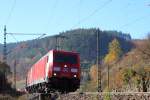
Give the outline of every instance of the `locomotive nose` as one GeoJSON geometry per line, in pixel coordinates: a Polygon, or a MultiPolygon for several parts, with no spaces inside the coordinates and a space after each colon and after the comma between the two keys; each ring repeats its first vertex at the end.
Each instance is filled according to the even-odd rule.
{"type": "Polygon", "coordinates": [[[79,74],[78,64],[64,63],[56,63],[52,66],[54,67],[53,70],[53,76],[56,77],[63,78],[63,77],[71,79],[74,78],[78,78],[79,76],[78,72],[79,74]]]}
{"type": "Polygon", "coordinates": [[[58,63],[54,65],[53,72],[54,72],[53,75],[56,77],[67,77],[67,78],[71,77],[70,72],[70,64],[63,63],[65,64],[61,63],[58,63]],[[54,75],[54,74],[55,74],[56,75],[54,75]]]}
{"type": "Polygon", "coordinates": [[[64,77],[71,77],[70,74],[70,65],[69,64],[65,64],[63,65],[62,66],[62,71],[61,76],[64,77]]]}

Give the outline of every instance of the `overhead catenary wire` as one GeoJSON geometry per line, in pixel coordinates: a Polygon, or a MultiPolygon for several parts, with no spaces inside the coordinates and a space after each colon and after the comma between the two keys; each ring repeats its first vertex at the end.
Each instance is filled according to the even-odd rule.
{"type": "Polygon", "coordinates": [[[11,36],[12,36],[13,40],[14,39],[18,44],[19,42],[15,36],[13,35],[22,36],[20,35],[31,36],[35,36],[39,35],[40,36],[35,39],[37,40],[42,38],[47,34],[43,33],[44,34],[36,33],[38,34],[34,33],[6,33],[11,36]]]}
{"type": "Polygon", "coordinates": [[[47,34],[43,34],[38,37],[37,36],[37,40],[42,38],[47,34]]]}
{"type": "MultiPolygon", "coordinates": [[[[131,25],[136,23],[137,22],[145,19],[145,18],[150,16],[150,14],[149,14],[142,16],[138,18],[137,18],[134,20],[128,23],[122,25],[120,28],[123,28],[131,25]]],[[[130,5],[129,3],[128,5],[130,5]]],[[[148,4],[147,6],[149,6],[148,4]]]]}
{"type": "Polygon", "coordinates": [[[4,46],[3,53],[4,57],[3,55],[3,61],[7,63],[7,46],[6,39],[6,35],[11,35],[18,43],[18,40],[12,35],[31,35],[29,36],[38,35],[42,36],[47,35],[43,33],[43,34],[36,33],[38,34],[34,33],[7,33],[6,30],[6,25],[4,28],[4,46]]]}
{"type": "Polygon", "coordinates": [[[31,36],[36,35],[47,35],[44,33],[6,33],[8,34],[21,35],[33,35],[31,36]]]}
{"type": "Polygon", "coordinates": [[[111,0],[107,0],[104,4],[100,6],[92,12],[87,16],[79,21],[79,22],[72,27],[73,28],[86,21],[98,12],[104,8],[110,3],[113,1],[111,0]]]}
{"type": "Polygon", "coordinates": [[[18,0],[14,0],[11,8],[7,18],[6,19],[5,25],[7,25],[9,22],[11,18],[13,12],[16,5],[16,1],[18,0]]]}
{"type": "Polygon", "coordinates": [[[150,14],[147,14],[147,15],[139,17],[140,18],[137,18],[134,20],[121,26],[120,28],[125,28],[123,27],[131,26],[131,25],[136,23],[137,22],[145,19],[145,18],[150,16],[150,14]]]}
{"type": "Polygon", "coordinates": [[[19,42],[13,34],[10,34],[14,40],[18,43],[19,42]]]}
{"type": "Polygon", "coordinates": [[[58,3],[59,5],[59,0],[55,0],[55,2],[52,8],[53,11],[48,18],[48,20],[45,26],[44,25],[44,30],[46,30],[46,34],[48,29],[48,28],[51,21],[49,21],[53,19],[55,14],[53,13],[57,11],[54,10],[56,10],[58,3]]]}
{"type": "MultiPolygon", "coordinates": [[[[82,0],[79,0],[78,13],[78,22],[77,23],[81,22],[80,21],[81,14],[82,4],[83,3],[82,0]]],[[[80,24],[79,23],[79,25],[80,25],[80,24]]]]}

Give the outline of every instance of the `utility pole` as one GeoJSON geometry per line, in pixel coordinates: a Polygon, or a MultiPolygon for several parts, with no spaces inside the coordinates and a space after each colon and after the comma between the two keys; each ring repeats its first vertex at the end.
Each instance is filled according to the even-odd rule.
{"type": "Polygon", "coordinates": [[[6,40],[6,33],[7,35],[6,30],[6,26],[4,26],[4,40],[3,53],[3,62],[6,63],[7,63],[7,53],[6,40]]]}
{"type": "Polygon", "coordinates": [[[59,42],[58,41],[59,35],[57,35],[55,36],[56,40],[56,45],[55,49],[58,50],[59,50],[59,43],[58,45],[59,42]]]}
{"type": "Polygon", "coordinates": [[[107,66],[107,78],[108,80],[107,79],[108,90],[109,92],[109,63],[107,66]]]}
{"type": "Polygon", "coordinates": [[[68,39],[68,37],[64,36],[63,36],[59,34],[60,35],[56,35],[54,36],[56,39],[56,45],[55,49],[57,50],[61,50],[62,48],[61,43],[61,39],[64,40],[64,39],[68,39]]]}
{"type": "MultiPolygon", "coordinates": [[[[3,62],[7,64],[7,54],[6,41],[6,33],[7,35],[6,30],[6,26],[4,26],[4,38],[3,51],[3,62]]],[[[5,90],[5,83],[6,71],[4,71],[3,86],[2,86],[5,90]]]]}
{"type": "Polygon", "coordinates": [[[97,36],[96,34],[97,38],[97,61],[98,75],[98,92],[102,92],[101,85],[101,69],[99,65],[100,60],[99,56],[101,55],[99,55],[100,51],[99,43],[100,39],[99,40],[100,36],[99,38],[100,33],[99,35],[99,28],[97,31],[97,36]]]}
{"type": "Polygon", "coordinates": [[[17,62],[15,58],[14,65],[14,89],[16,89],[16,68],[17,62]]]}

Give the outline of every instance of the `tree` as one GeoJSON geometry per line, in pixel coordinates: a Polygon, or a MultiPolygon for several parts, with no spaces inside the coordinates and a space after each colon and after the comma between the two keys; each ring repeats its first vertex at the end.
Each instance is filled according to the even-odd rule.
{"type": "MultiPolygon", "coordinates": [[[[133,73],[135,73],[133,69],[129,68],[125,68],[124,70],[123,68],[123,74],[122,72],[123,76],[123,83],[124,81],[125,85],[129,85],[130,90],[132,86],[131,86],[133,83],[133,79],[136,79],[134,78],[135,74],[133,73]]],[[[134,84],[135,84],[135,83],[134,82],[134,84]]]]}
{"type": "Polygon", "coordinates": [[[119,57],[120,58],[122,54],[122,50],[119,42],[117,39],[115,39],[110,43],[109,44],[109,51],[107,55],[105,56],[104,61],[106,64],[111,64],[117,61],[118,59],[119,61],[119,57]]]}
{"type": "Polygon", "coordinates": [[[148,39],[144,41],[141,45],[138,45],[137,48],[141,56],[146,62],[144,63],[146,63],[150,62],[150,35],[149,33],[148,39]],[[141,47],[142,47],[142,48],[141,49],[141,47]]]}
{"type": "Polygon", "coordinates": [[[150,68],[148,68],[148,69],[144,67],[140,67],[139,69],[135,70],[135,73],[134,71],[136,78],[137,76],[136,81],[138,84],[136,85],[141,85],[142,90],[143,92],[147,92],[149,87],[150,81],[150,68]]]}
{"type": "Polygon", "coordinates": [[[128,68],[129,69],[124,70],[124,82],[129,84],[131,89],[131,84],[133,84],[137,87],[139,92],[140,92],[142,88],[142,92],[147,92],[149,87],[150,79],[150,68],[147,69],[147,68],[139,66],[139,67],[135,69],[133,67],[132,69],[128,68]]]}
{"type": "Polygon", "coordinates": [[[109,76],[110,72],[109,74],[110,66],[111,65],[117,62],[121,56],[122,54],[122,52],[120,44],[118,40],[116,39],[115,39],[110,43],[109,44],[109,51],[107,55],[105,56],[104,61],[104,62],[107,66],[107,86],[109,90],[110,88],[109,84],[110,86],[109,81],[110,81],[109,76]]]}
{"type": "Polygon", "coordinates": [[[0,92],[4,92],[2,91],[6,90],[12,86],[7,82],[7,78],[6,77],[9,73],[10,75],[10,68],[7,64],[0,62],[0,92]]]}
{"type": "Polygon", "coordinates": [[[10,68],[6,63],[5,63],[0,62],[0,73],[2,74],[6,74],[7,75],[11,73],[10,68]]]}
{"type": "Polygon", "coordinates": [[[138,74],[139,79],[140,77],[140,82],[142,86],[143,92],[147,92],[150,82],[150,34],[149,34],[148,38],[142,45],[142,49],[141,46],[138,47],[138,51],[140,55],[142,63],[142,64],[135,72],[137,76],[138,74]]]}
{"type": "Polygon", "coordinates": [[[127,70],[129,71],[125,71],[124,76],[125,83],[126,82],[131,83],[135,85],[138,89],[138,91],[140,91],[147,92],[150,85],[150,37],[146,40],[142,40],[144,41],[136,46],[138,47],[134,50],[132,50],[133,54],[132,52],[133,55],[129,54],[131,55],[127,55],[129,56],[128,59],[131,58],[133,59],[130,59],[131,61],[129,65],[133,65],[131,66],[127,66],[131,68],[127,68],[129,69],[127,70]],[[129,70],[130,69],[130,72],[129,70]]]}

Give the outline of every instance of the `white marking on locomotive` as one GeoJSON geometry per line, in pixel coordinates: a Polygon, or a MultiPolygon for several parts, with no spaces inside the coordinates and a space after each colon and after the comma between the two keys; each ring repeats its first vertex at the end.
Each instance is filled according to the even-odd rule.
{"type": "Polygon", "coordinates": [[[46,64],[46,78],[48,77],[49,65],[50,67],[49,63],[50,65],[50,59],[49,61],[50,57],[49,55],[48,58],[49,56],[48,61],[46,64]]]}

